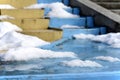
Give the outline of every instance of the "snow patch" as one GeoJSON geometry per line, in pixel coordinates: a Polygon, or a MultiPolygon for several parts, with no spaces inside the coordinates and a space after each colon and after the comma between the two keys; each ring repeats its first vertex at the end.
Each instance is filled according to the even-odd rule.
{"type": "Polygon", "coordinates": [[[8,50],[9,48],[22,47],[34,47],[46,45],[51,43],[42,40],[36,37],[22,34],[21,33],[13,32],[8,32],[0,39],[0,43],[1,47],[0,45],[0,50],[8,50]]]}
{"type": "Polygon", "coordinates": [[[63,65],[71,67],[102,67],[102,65],[93,61],[87,60],[83,61],[78,59],[70,61],[65,61],[64,60],[63,65]]]}
{"type": "Polygon", "coordinates": [[[109,56],[97,56],[99,57],[95,57],[95,59],[106,61],[113,62],[119,62],[120,60],[120,59],[115,57],[116,58],[109,56]]]}
{"type": "Polygon", "coordinates": [[[5,20],[10,19],[14,19],[16,18],[6,15],[0,15],[0,20],[5,20]]]}
{"type": "Polygon", "coordinates": [[[51,10],[47,15],[47,17],[51,17],[64,18],[79,18],[79,16],[77,15],[72,14],[66,11],[65,9],[71,8],[66,6],[62,3],[58,2],[55,3],[47,4],[42,4],[44,3],[40,4],[35,4],[24,8],[27,9],[38,9],[47,8],[51,8],[51,10]]]}
{"type": "Polygon", "coordinates": [[[27,47],[23,48],[25,47],[19,47],[21,48],[16,48],[10,49],[5,53],[1,53],[0,56],[2,59],[2,61],[24,61],[25,60],[26,61],[31,59],[42,58],[62,58],[66,57],[75,58],[76,56],[77,55],[72,52],[56,52],[49,50],[45,50],[38,48],[27,47]]]}
{"type": "Polygon", "coordinates": [[[78,26],[70,25],[65,25],[61,26],[62,29],[66,29],[64,28],[71,29],[77,29],[84,28],[82,26],[78,26]]]}
{"type": "Polygon", "coordinates": [[[7,33],[7,32],[16,31],[20,31],[21,33],[22,29],[15,25],[9,22],[0,22],[0,37],[1,37],[7,33]]]}
{"type": "Polygon", "coordinates": [[[86,34],[77,34],[72,37],[75,37],[77,39],[89,39],[95,41],[97,41],[109,44],[110,45],[112,46],[110,47],[119,48],[120,48],[120,33],[110,33],[108,34],[102,35],[94,36],[96,35],[86,34]]]}
{"type": "Polygon", "coordinates": [[[0,4],[0,9],[16,9],[14,7],[8,4],[0,4]]]}
{"type": "Polygon", "coordinates": [[[5,51],[9,49],[9,48],[22,47],[34,47],[46,45],[51,43],[42,40],[36,37],[22,34],[15,31],[20,31],[18,32],[22,31],[22,29],[15,25],[8,22],[0,22],[0,50],[4,50],[2,51],[6,50],[5,51]]]}

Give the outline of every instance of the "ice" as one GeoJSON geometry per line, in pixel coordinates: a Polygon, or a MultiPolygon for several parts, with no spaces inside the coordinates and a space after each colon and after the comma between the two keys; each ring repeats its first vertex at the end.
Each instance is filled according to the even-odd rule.
{"type": "Polygon", "coordinates": [[[71,67],[92,67],[90,68],[95,67],[102,67],[102,65],[94,61],[87,60],[83,61],[83,60],[76,59],[74,60],[69,61],[65,61],[64,60],[63,65],[71,67]]]}
{"type": "Polygon", "coordinates": [[[16,48],[10,49],[5,53],[1,53],[0,56],[2,59],[2,61],[25,61],[38,58],[62,58],[66,57],[75,58],[76,56],[77,55],[72,52],[56,52],[49,50],[44,50],[39,48],[27,47],[23,48],[25,47],[19,47],[21,48],[16,48]]]}
{"type": "Polygon", "coordinates": [[[8,4],[0,4],[0,9],[16,9],[14,7],[8,4]]]}
{"type": "Polygon", "coordinates": [[[14,19],[16,18],[6,15],[0,15],[0,20],[5,20],[10,19],[14,19]]]}
{"type": "Polygon", "coordinates": [[[120,33],[107,33],[109,34],[100,35],[94,36],[96,35],[88,34],[77,34],[72,37],[75,37],[77,39],[89,39],[95,41],[97,41],[109,44],[110,46],[116,48],[120,48],[120,33]]]}
{"type": "Polygon", "coordinates": [[[115,57],[116,58],[109,56],[97,56],[99,57],[95,57],[95,59],[106,61],[113,62],[119,62],[120,60],[120,59],[115,57]]]}
{"type": "Polygon", "coordinates": [[[77,15],[72,14],[66,11],[65,9],[71,8],[66,6],[62,3],[58,2],[54,3],[48,4],[42,4],[44,3],[40,4],[34,4],[30,6],[24,8],[27,9],[39,9],[46,8],[50,8],[51,10],[47,15],[48,17],[52,17],[63,18],[79,18],[79,16],[77,15]]]}
{"type": "Polygon", "coordinates": [[[82,28],[80,26],[68,25],[64,25],[60,27],[63,29],[66,29],[64,28],[71,29],[77,29],[82,28]]]}

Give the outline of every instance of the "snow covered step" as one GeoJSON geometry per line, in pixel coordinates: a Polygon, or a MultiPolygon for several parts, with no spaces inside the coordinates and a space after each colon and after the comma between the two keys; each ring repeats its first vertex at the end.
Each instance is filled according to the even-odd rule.
{"type": "Polygon", "coordinates": [[[22,8],[30,5],[38,3],[37,2],[37,0],[0,0],[0,4],[8,4],[14,6],[16,8],[22,8]]]}
{"type": "Polygon", "coordinates": [[[35,36],[37,36],[37,37],[46,41],[52,42],[58,40],[62,38],[62,30],[58,29],[50,29],[46,30],[39,30],[25,31],[21,32],[24,34],[35,36]]]}
{"type": "Polygon", "coordinates": [[[85,29],[86,28],[82,29],[63,29],[63,38],[71,38],[73,35],[78,34],[88,34],[99,35],[100,31],[100,28],[91,28],[85,29]]]}
{"type": "Polygon", "coordinates": [[[51,3],[58,2],[62,2],[62,0],[37,0],[38,3],[51,3]]]}
{"type": "MultiPolygon", "coordinates": [[[[68,8],[64,10],[68,11],[67,12],[78,15],[80,14],[80,9],[78,8],[68,8]]],[[[44,10],[44,14],[45,16],[52,10],[49,8],[45,8],[44,10]]]]}
{"type": "Polygon", "coordinates": [[[80,17],[82,18],[50,18],[50,22],[49,26],[55,28],[59,28],[64,25],[70,25],[79,26],[83,28],[85,25],[86,27],[86,18],[82,17],[84,18],[80,17]]]}
{"type": "Polygon", "coordinates": [[[2,15],[6,15],[16,18],[43,18],[44,16],[44,10],[43,9],[39,10],[41,9],[2,9],[0,10],[1,14],[2,15]]]}
{"type": "Polygon", "coordinates": [[[7,21],[12,23],[20,27],[24,30],[41,30],[48,29],[49,23],[49,19],[15,19],[13,20],[1,20],[3,21],[7,21]]]}
{"type": "MultiPolygon", "coordinates": [[[[44,11],[44,16],[48,16],[47,15],[51,10],[51,8],[45,8],[44,11]]],[[[72,8],[68,8],[64,10],[68,11],[66,12],[73,13],[73,9],[72,8]]]]}

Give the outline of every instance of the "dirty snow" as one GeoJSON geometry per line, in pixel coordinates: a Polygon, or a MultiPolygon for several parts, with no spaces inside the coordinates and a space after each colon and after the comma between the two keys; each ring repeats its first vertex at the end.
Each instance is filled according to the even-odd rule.
{"type": "Polygon", "coordinates": [[[75,37],[77,39],[89,39],[95,41],[97,41],[109,44],[110,46],[116,48],[120,48],[120,33],[108,33],[110,34],[101,35],[97,35],[97,36],[89,34],[77,34],[72,37],[75,37]]]}
{"type": "Polygon", "coordinates": [[[119,58],[108,56],[97,56],[99,57],[95,57],[95,59],[106,61],[113,62],[119,62],[120,60],[119,58]]]}
{"type": "Polygon", "coordinates": [[[64,61],[62,64],[66,66],[73,67],[102,67],[102,65],[94,61],[87,60],[83,61],[83,60],[76,59],[74,60],[68,61],[64,61]]]}
{"type": "Polygon", "coordinates": [[[46,4],[41,3],[43,4],[34,4],[30,6],[24,8],[27,9],[38,9],[47,8],[51,8],[51,10],[47,15],[48,17],[52,17],[63,18],[79,18],[79,16],[77,15],[72,14],[66,11],[65,9],[69,9],[70,7],[65,6],[63,3],[57,2],[56,3],[46,4]]]}
{"type": "Polygon", "coordinates": [[[16,9],[14,7],[8,4],[0,4],[0,9],[16,9]]]}

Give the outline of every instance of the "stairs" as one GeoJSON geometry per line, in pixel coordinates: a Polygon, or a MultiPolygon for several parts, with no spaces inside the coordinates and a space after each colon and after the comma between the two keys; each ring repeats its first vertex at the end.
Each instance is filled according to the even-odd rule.
{"type": "Polygon", "coordinates": [[[6,15],[16,18],[14,19],[0,20],[3,21],[7,21],[12,23],[15,24],[23,29],[23,33],[22,31],[21,33],[29,35],[36,36],[46,41],[53,42],[51,41],[55,41],[61,38],[62,36],[62,30],[58,29],[51,29],[47,28],[49,27],[49,19],[45,19],[44,16],[45,10],[43,9],[39,10],[41,9],[23,9],[23,7],[28,6],[34,4],[38,3],[37,2],[37,0],[0,0],[0,4],[9,4],[15,7],[17,9],[1,9],[0,11],[0,15],[6,15]]]}
{"type": "Polygon", "coordinates": [[[27,34],[29,35],[36,36],[46,41],[51,41],[49,42],[55,41],[61,38],[65,38],[69,38],[73,36],[72,35],[81,33],[88,34],[93,34],[95,35],[104,34],[106,33],[106,29],[105,26],[99,26],[99,27],[94,25],[94,17],[90,16],[80,16],[80,8],[76,7],[73,7],[65,10],[68,12],[79,16],[81,17],[71,18],[66,18],[50,17],[46,19],[45,16],[52,10],[48,8],[42,9],[23,9],[23,7],[33,4],[38,3],[46,3],[61,2],[68,6],[69,6],[69,0],[0,0],[0,4],[9,4],[13,6],[18,9],[0,9],[1,15],[8,15],[13,17],[16,19],[4,20],[0,20],[3,21],[8,21],[19,26],[23,29],[23,34],[27,34]],[[65,26],[63,25],[79,26],[79,28],[78,29],[74,28],[68,28],[62,29],[61,31],[61,26],[65,26]],[[63,30],[63,37],[62,36],[62,30],[63,30]],[[57,28],[58,29],[53,29],[53,28],[57,28]]]}
{"type": "Polygon", "coordinates": [[[93,1],[98,4],[110,10],[115,13],[119,14],[120,16],[120,0],[90,0],[93,1]]]}

